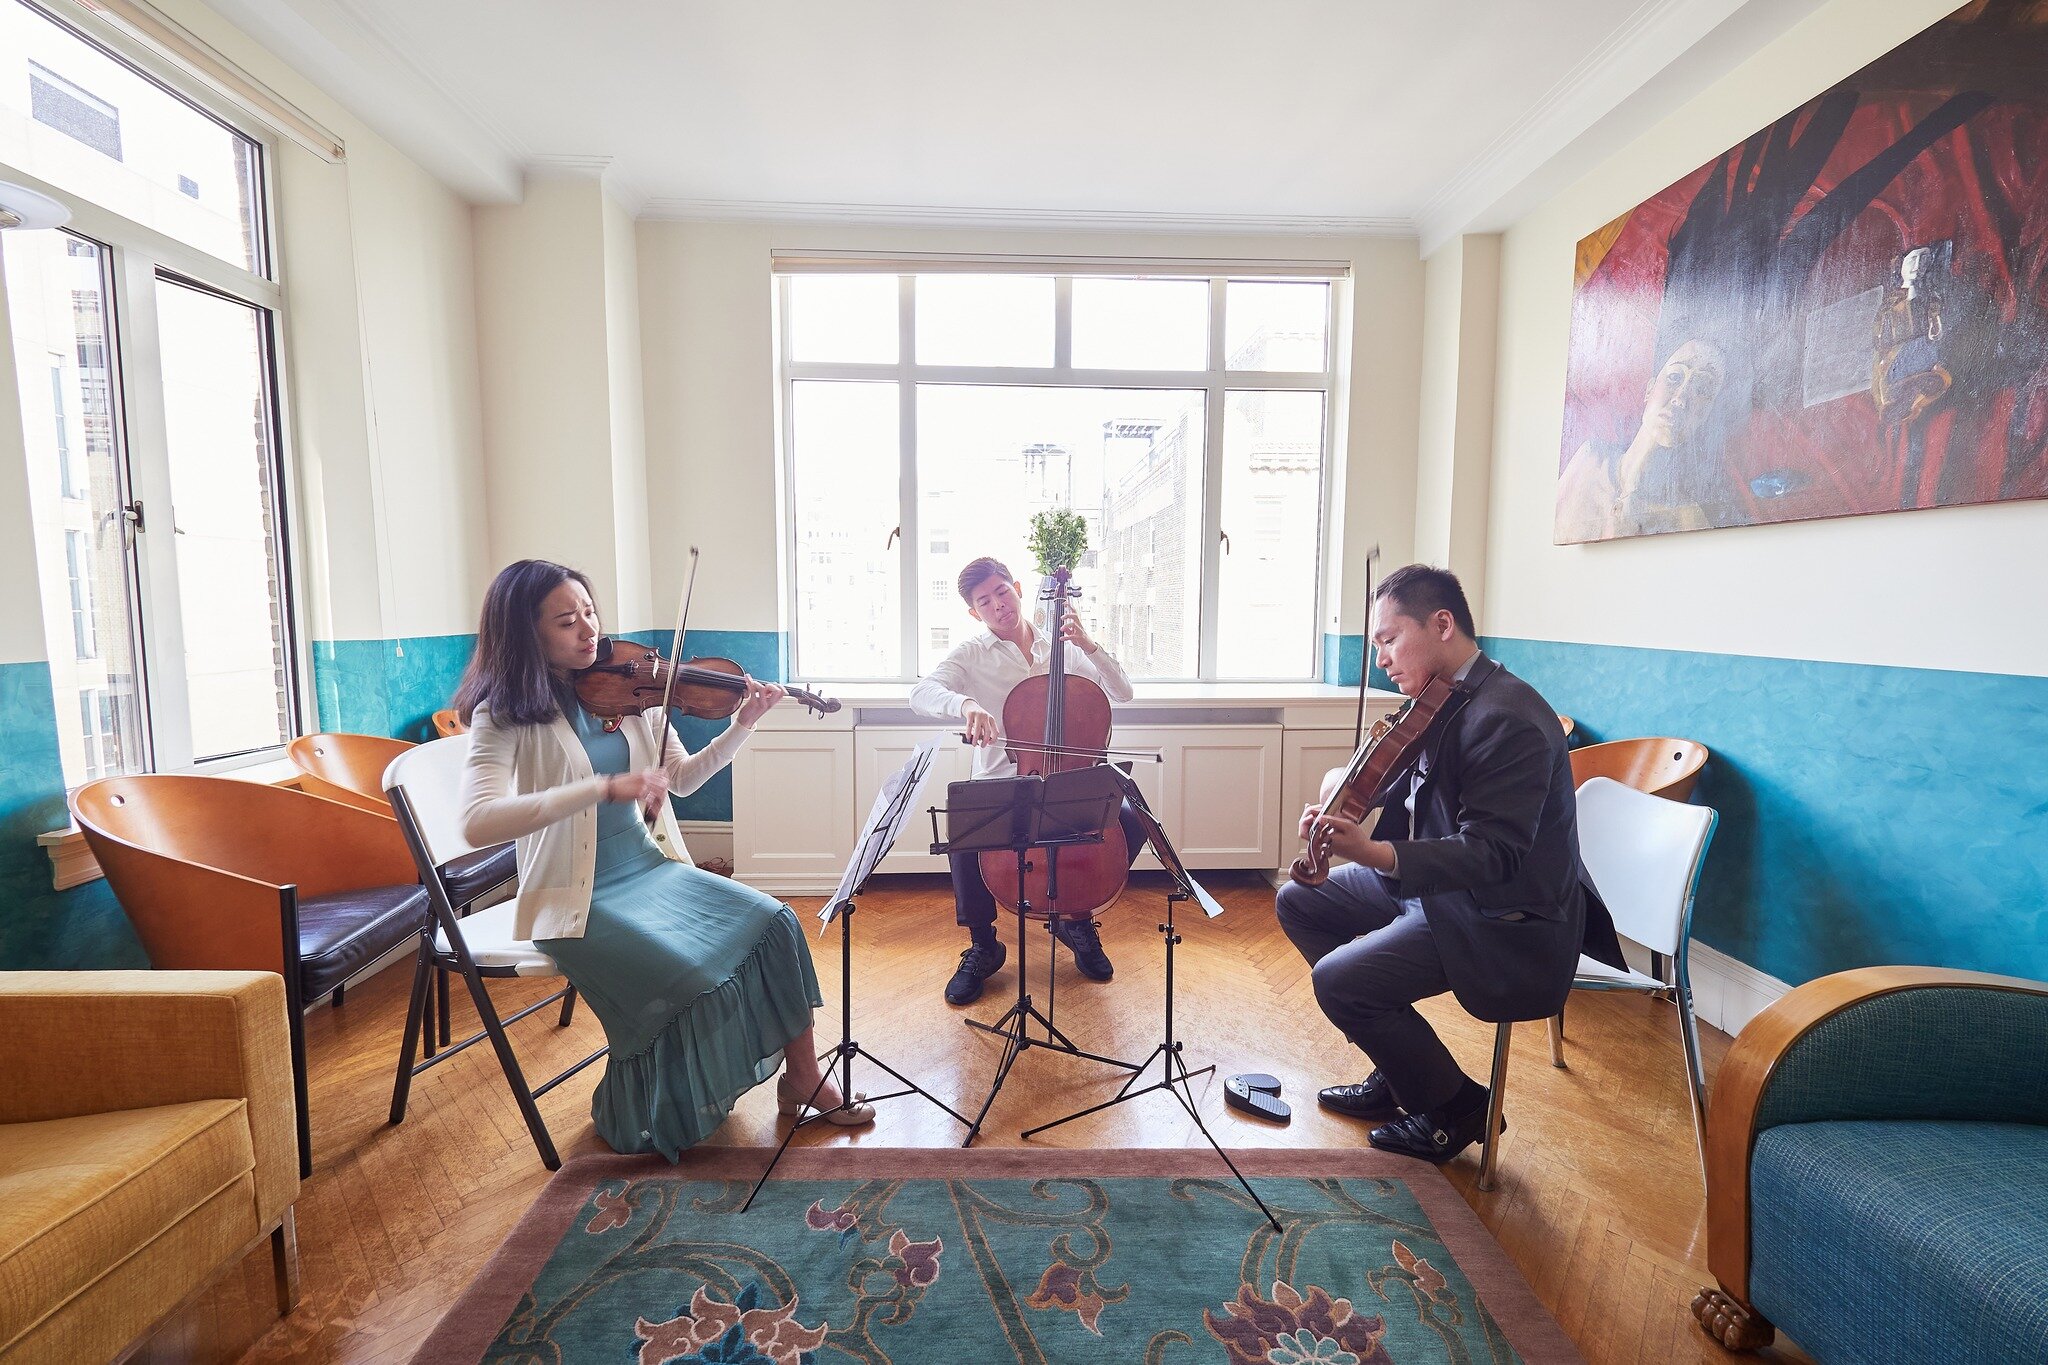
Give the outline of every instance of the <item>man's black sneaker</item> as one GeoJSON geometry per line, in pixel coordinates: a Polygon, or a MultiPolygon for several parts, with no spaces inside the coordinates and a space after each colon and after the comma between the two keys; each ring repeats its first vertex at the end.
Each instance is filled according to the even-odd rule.
{"type": "Polygon", "coordinates": [[[1072,952],[1078,969],[1084,977],[1097,982],[1106,982],[1113,977],[1113,967],[1102,947],[1096,923],[1089,918],[1059,918],[1053,925],[1053,935],[1072,952]]]}
{"type": "Polygon", "coordinates": [[[1007,950],[1000,940],[986,945],[973,944],[962,953],[959,965],[947,984],[944,994],[947,1003],[958,1006],[971,1004],[981,996],[986,979],[1002,968],[1007,959],[1007,950]]]}

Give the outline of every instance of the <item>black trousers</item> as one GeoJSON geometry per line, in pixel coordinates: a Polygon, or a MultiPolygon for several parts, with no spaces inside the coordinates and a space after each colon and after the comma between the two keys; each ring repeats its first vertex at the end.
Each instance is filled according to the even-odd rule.
{"type": "MultiPolygon", "coordinates": [[[[956,904],[956,923],[971,928],[993,926],[997,913],[997,903],[982,878],[978,853],[949,854],[950,869],[956,904]]],[[[1120,819],[1131,862],[1144,847],[1144,835],[1127,802],[1121,808],[1120,819]]]]}
{"type": "Polygon", "coordinates": [[[1322,1012],[1376,1064],[1409,1113],[1435,1113],[1460,1092],[1467,1078],[1414,1002],[1449,991],[1449,983],[1420,901],[1396,899],[1379,873],[1354,864],[1336,867],[1323,887],[1309,887],[1290,881],[1278,894],[1275,911],[1285,932],[1312,967],[1312,984],[1322,1012]]]}

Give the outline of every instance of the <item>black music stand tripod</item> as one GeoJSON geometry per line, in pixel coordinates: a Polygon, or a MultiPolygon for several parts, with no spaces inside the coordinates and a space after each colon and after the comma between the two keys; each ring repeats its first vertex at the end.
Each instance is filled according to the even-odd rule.
{"type": "Polygon", "coordinates": [[[841,1042],[819,1055],[822,1065],[820,1080],[740,1209],[744,1214],[792,1142],[798,1130],[838,1110],[817,1110],[817,1096],[838,1069],[842,1109],[853,1103],[852,1063],[858,1055],[902,1084],[903,1088],[867,1099],[870,1104],[915,1093],[966,1126],[970,1120],[869,1051],[852,1036],[851,1017],[852,978],[851,927],[858,894],[897,839],[931,765],[932,745],[921,748],[882,786],[837,892],[820,912],[820,919],[838,918],[841,929],[841,1042]]]}
{"type": "MultiPolygon", "coordinates": [[[[1094,1061],[1135,1073],[1143,1069],[1130,1062],[1080,1049],[1055,1023],[1050,1013],[1056,1005],[1056,977],[1048,976],[1048,1011],[1040,1011],[1028,989],[1027,920],[1034,914],[1026,895],[1029,854],[1043,849],[1050,858],[1049,890],[1057,895],[1057,848],[1101,843],[1109,822],[1114,819],[1122,797],[1106,767],[1097,766],[1046,775],[954,783],[948,788],[948,841],[937,840],[938,808],[933,808],[934,853],[1009,852],[1014,856],[1017,875],[1016,915],[1018,948],[1016,1001],[993,1023],[965,1020],[968,1027],[1003,1038],[1006,1044],[989,1091],[961,1146],[971,1146],[1018,1056],[1034,1047],[1094,1061]],[[1043,1038],[1030,1034],[1033,1020],[1043,1028],[1043,1038]]],[[[1052,918],[1047,916],[1048,962],[1052,963],[1052,918]]]]}
{"type": "Polygon", "coordinates": [[[1182,941],[1174,925],[1175,905],[1192,899],[1208,907],[1215,903],[1198,889],[1133,780],[1114,768],[1106,766],[1099,770],[1114,773],[1152,848],[1172,882],[1166,896],[1165,921],[1157,925],[1165,946],[1164,1023],[1163,1039],[1111,1099],[1022,1132],[1022,1139],[1139,1097],[1162,1090],[1175,1097],[1277,1233],[1283,1230],[1278,1220],[1207,1128],[1190,1091],[1192,1078],[1216,1071],[1214,1063],[1191,1071],[1186,1065],[1174,1023],[1175,987],[1175,947],[1182,941]],[[1156,1058],[1162,1062],[1162,1079],[1138,1089],[1132,1088],[1156,1058]]]}

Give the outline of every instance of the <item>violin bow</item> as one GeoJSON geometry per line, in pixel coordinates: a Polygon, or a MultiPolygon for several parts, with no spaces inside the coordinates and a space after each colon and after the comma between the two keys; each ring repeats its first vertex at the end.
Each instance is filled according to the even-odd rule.
{"type": "MultiPolygon", "coordinates": [[[[693,545],[689,551],[689,563],[668,659],[668,677],[664,686],[655,740],[654,753],[656,764],[666,770],[665,755],[666,743],[671,727],[671,702],[678,673],[687,619],[699,558],[699,549],[693,545]]],[[[650,812],[646,822],[651,830],[657,817],[650,812]]]]}
{"type": "Polygon", "coordinates": [[[1367,552],[1365,558],[1365,596],[1361,668],[1354,740],[1354,751],[1362,746],[1372,648],[1373,596],[1373,565],[1380,554],[1380,547],[1375,543],[1367,552]]]}

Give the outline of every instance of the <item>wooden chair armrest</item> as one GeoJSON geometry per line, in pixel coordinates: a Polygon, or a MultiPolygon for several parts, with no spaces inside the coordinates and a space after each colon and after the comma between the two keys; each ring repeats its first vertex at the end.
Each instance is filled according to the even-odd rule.
{"type": "Polygon", "coordinates": [[[25,971],[0,973],[0,1076],[0,1123],[31,1122],[209,1099],[244,1099],[249,1107],[259,1217],[268,1226],[297,1198],[299,1175],[291,1050],[283,982],[274,973],[234,971],[25,971]]]}
{"type": "Polygon", "coordinates": [[[1749,1167],[1758,1133],[1758,1117],[1779,1064],[1815,1029],[1846,1010],[1896,992],[1935,987],[2011,991],[2048,996],[2048,985],[2018,978],[1932,967],[1888,966],[1858,969],[1818,978],[1794,989],[1754,1018],[1731,1046],[1714,1081],[1706,1133],[1709,1269],[1725,1292],[1747,1305],[1751,1234],[1749,1167]]]}
{"type": "Polygon", "coordinates": [[[284,940],[279,886],[231,871],[179,859],[107,837],[88,827],[84,836],[155,969],[172,970],[286,972],[288,950],[284,940]]]}

